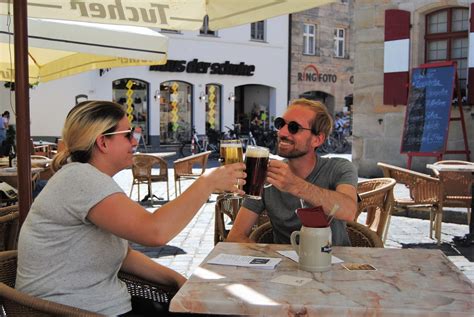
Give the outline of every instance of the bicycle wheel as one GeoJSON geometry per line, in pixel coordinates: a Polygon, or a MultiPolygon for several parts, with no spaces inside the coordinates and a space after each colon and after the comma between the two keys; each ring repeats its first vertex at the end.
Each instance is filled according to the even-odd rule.
{"type": "Polygon", "coordinates": [[[184,143],[182,143],[179,149],[180,157],[184,157],[189,156],[192,154],[191,151],[190,144],[184,143]]]}

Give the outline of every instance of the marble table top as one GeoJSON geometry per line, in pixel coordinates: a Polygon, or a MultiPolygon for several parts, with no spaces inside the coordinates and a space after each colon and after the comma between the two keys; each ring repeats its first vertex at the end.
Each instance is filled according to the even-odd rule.
{"type": "Polygon", "coordinates": [[[230,243],[219,243],[196,270],[171,301],[170,311],[175,312],[242,315],[279,316],[465,316],[474,316],[474,293],[473,284],[450,261],[440,250],[334,247],[333,254],[347,263],[355,263],[370,264],[375,267],[376,271],[349,271],[340,264],[333,264],[330,272],[314,273],[298,270],[297,263],[276,253],[277,250],[291,250],[291,245],[230,243]],[[257,256],[278,257],[283,258],[275,270],[268,270],[207,264],[208,260],[222,253],[257,256]],[[310,278],[309,282],[301,286],[294,286],[272,282],[274,278],[285,275],[299,278],[310,278]]]}

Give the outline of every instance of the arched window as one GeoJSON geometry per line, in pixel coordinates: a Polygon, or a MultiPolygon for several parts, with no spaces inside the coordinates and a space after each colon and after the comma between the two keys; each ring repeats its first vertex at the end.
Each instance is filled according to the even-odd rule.
{"type": "Polygon", "coordinates": [[[469,43],[468,38],[469,12],[469,8],[454,7],[433,12],[426,17],[426,29],[425,40],[426,42],[425,57],[426,62],[447,61],[456,61],[462,96],[464,96],[466,92],[467,64],[468,50],[469,43]]]}
{"type": "Polygon", "coordinates": [[[140,127],[142,131],[142,135],[146,143],[148,143],[149,131],[149,127],[148,116],[149,118],[148,96],[149,84],[146,82],[138,79],[130,78],[121,78],[113,81],[112,85],[113,93],[113,100],[119,104],[123,105],[129,115],[129,120],[134,127],[140,127]]]}
{"type": "Polygon", "coordinates": [[[192,86],[188,83],[180,81],[169,81],[160,83],[160,144],[174,144],[182,142],[186,140],[191,140],[192,126],[192,86]]]}

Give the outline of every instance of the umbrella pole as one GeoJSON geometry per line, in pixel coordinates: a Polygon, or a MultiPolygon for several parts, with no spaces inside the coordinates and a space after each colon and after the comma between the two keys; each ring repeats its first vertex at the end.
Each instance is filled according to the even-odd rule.
{"type": "Polygon", "coordinates": [[[17,151],[18,181],[20,224],[22,224],[28,212],[32,202],[31,167],[30,153],[29,96],[28,51],[28,43],[27,38],[28,34],[27,21],[27,0],[17,0],[13,2],[14,22],[15,75],[15,93],[16,115],[16,130],[17,151]]]}

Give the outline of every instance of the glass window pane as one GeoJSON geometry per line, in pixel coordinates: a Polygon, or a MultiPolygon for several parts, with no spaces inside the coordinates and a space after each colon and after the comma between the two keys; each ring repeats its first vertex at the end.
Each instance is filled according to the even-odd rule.
{"type": "Polygon", "coordinates": [[[309,51],[308,49],[308,54],[314,54],[314,39],[313,37],[309,37],[308,45],[309,51]]]}
{"type": "Polygon", "coordinates": [[[206,87],[207,102],[206,103],[206,134],[209,134],[209,130],[211,129],[217,132],[221,131],[220,121],[221,103],[221,88],[219,85],[209,84],[206,87]]]}
{"type": "Polygon", "coordinates": [[[453,9],[452,22],[452,31],[455,32],[460,31],[464,31],[468,30],[468,16],[469,12],[468,9],[463,9],[459,8],[457,9],[453,9]]]}
{"type": "Polygon", "coordinates": [[[447,10],[433,14],[429,16],[428,21],[429,26],[428,29],[428,33],[440,33],[447,32],[447,10]]]}
{"type": "Polygon", "coordinates": [[[191,111],[192,107],[191,100],[191,96],[192,86],[186,83],[177,81],[167,81],[160,84],[160,144],[170,144],[182,142],[184,140],[191,140],[191,128],[192,124],[191,119],[191,111]]]}

